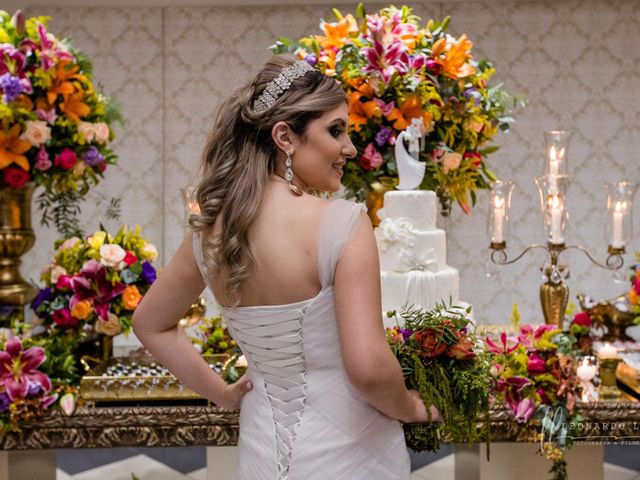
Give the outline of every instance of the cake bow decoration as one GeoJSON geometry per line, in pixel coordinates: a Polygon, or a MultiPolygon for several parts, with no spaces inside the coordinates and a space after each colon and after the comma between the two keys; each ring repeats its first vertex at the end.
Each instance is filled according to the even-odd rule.
{"type": "Polygon", "coordinates": [[[425,271],[438,272],[438,264],[435,249],[429,249],[421,255],[414,254],[409,250],[402,248],[399,255],[401,261],[409,268],[409,271],[425,271]]]}
{"type": "Polygon", "coordinates": [[[424,144],[424,137],[426,132],[424,123],[422,118],[414,118],[406,129],[399,134],[396,140],[395,149],[395,155],[399,179],[398,190],[411,190],[417,188],[421,183],[425,173],[426,163],[419,161],[419,154],[424,144]],[[407,140],[409,144],[409,151],[405,150],[404,140],[407,140]]]}

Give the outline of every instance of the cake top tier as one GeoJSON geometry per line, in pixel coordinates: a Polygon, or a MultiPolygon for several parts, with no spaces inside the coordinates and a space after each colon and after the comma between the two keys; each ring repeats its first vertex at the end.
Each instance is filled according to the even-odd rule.
{"type": "Polygon", "coordinates": [[[406,191],[387,191],[384,196],[383,206],[384,217],[394,219],[404,218],[412,224],[414,228],[428,230],[436,228],[437,200],[435,192],[422,190],[410,190],[406,191]]]}

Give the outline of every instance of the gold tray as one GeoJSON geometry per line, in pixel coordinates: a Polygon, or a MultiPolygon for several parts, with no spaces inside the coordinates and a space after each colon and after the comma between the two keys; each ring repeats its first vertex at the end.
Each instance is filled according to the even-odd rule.
{"type": "Polygon", "coordinates": [[[630,366],[621,361],[617,368],[616,373],[617,379],[632,391],[636,394],[640,396],[640,377],[639,372],[630,366]]]}
{"type": "MultiPolygon", "coordinates": [[[[178,381],[176,377],[158,364],[152,357],[145,356],[143,357],[113,357],[108,363],[98,366],[82,378],[80,382],[80,395],[85,401],[95,402],[182,400],[191,400],[202,399],[202,397],[178,381]],[[163,373],[156,375],[146,375],[129,371],[133,369],[132,365],[143,369],[154,368],[163,373]],[[126,371],[118,374],[112,373],[116,367],[126,371]]],[[[230,355],[222,354],[205,357],[205,359],[213,369],[220,373],[224,364],[228,359],[230,355]]]]}

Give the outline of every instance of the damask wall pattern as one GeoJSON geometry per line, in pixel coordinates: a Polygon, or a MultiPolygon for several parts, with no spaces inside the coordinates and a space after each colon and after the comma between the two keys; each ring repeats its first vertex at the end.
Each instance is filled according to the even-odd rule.
{"type": "MultiPolygon", "coordinates": [[[[640,14],[633,0],[531,1],[433,2],[412,5],[423,19],[452,15],[451,33],[458,35],[464,32],[475,42],[474,54],[492,59],[498,71],[497,78],[511,90],[528,96],[529,107],[517,113],[513,131],[498,138],[502,148],[491,157],[490,164],[500,177],[515,180],[512,235],[508,239],[511,254],[527,244],[542,241],[538,194],[532,180],[544,167],[542,131],[560,127],[574,132],[568,160],[572,177],[569,204],[571,215],[569,241],[587,245],[603,260],[606,250],[604,227],[605,196],[603,182],[624,179],[640,181],[638,172],[640,144],[640,100],[636,92],[640,81],[640,14]]],[[[111,170],[83,208],[83,223],[89,232],[105,210],[99,199],[122,197],[122,223],[141,224],[146,235],[160,248],[160,266],[175,252],[184,233],[184,212],[179,189],[196,179],[200,153],[218,101],[251,75],[268,56],[267,46],[280,36],[297,37],[317,31],[319,19],[331,17],[330,9],[323,6],[115,8],[30,7],[28,13],[52,15],[52,31],[66,33],[93,59],[96,76],[121,103],[127,124],[118,130],[116,150],[120,156],[120,166],[111,170]]],[[[499,271],[499,275],[487,279],[488,235],[486,231],[487,195],[482,193],[471,217],[456,212],[450,219],[439,219],[439,226],[448,232],[449,264],[460,269],[462,298],[474,305],[479,323],[504,323],[516,301],[526,321],[542,322],[537,294],[543,257],[539,252],[499,271]]],[[[570,284],[573,299],[578,290],[603,298],[622,292],[623,286],[612,283],[611,274],[590,266],[585,258],[574,252],[567,256],[572,273],[570,284]]],[[[53,231],[37,227],[37,246],[25,259],[24,272],[34,280],[52,253],[53,231]]],[[[640,230],[628,251],[640,248],[640,230]]],[[[370,4],[370,11],[382,5],[370,4]]],[[[636,201],[635,219],[640,211],[636,201]]]]}

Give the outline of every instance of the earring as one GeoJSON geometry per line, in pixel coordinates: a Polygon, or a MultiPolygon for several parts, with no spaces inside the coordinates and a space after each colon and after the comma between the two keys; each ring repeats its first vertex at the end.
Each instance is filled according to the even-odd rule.
{"type": "Polygon", "coordinates": [[[291,154],[288,152],[286,152],[287,156],[285,163],[286,169],[284,178],[288,182],[290,187],[293,192],[300,196],[304,193],[295,185],[292,182],[294,176],[293,172],[291,168],[292,164],[291,154]]]}

